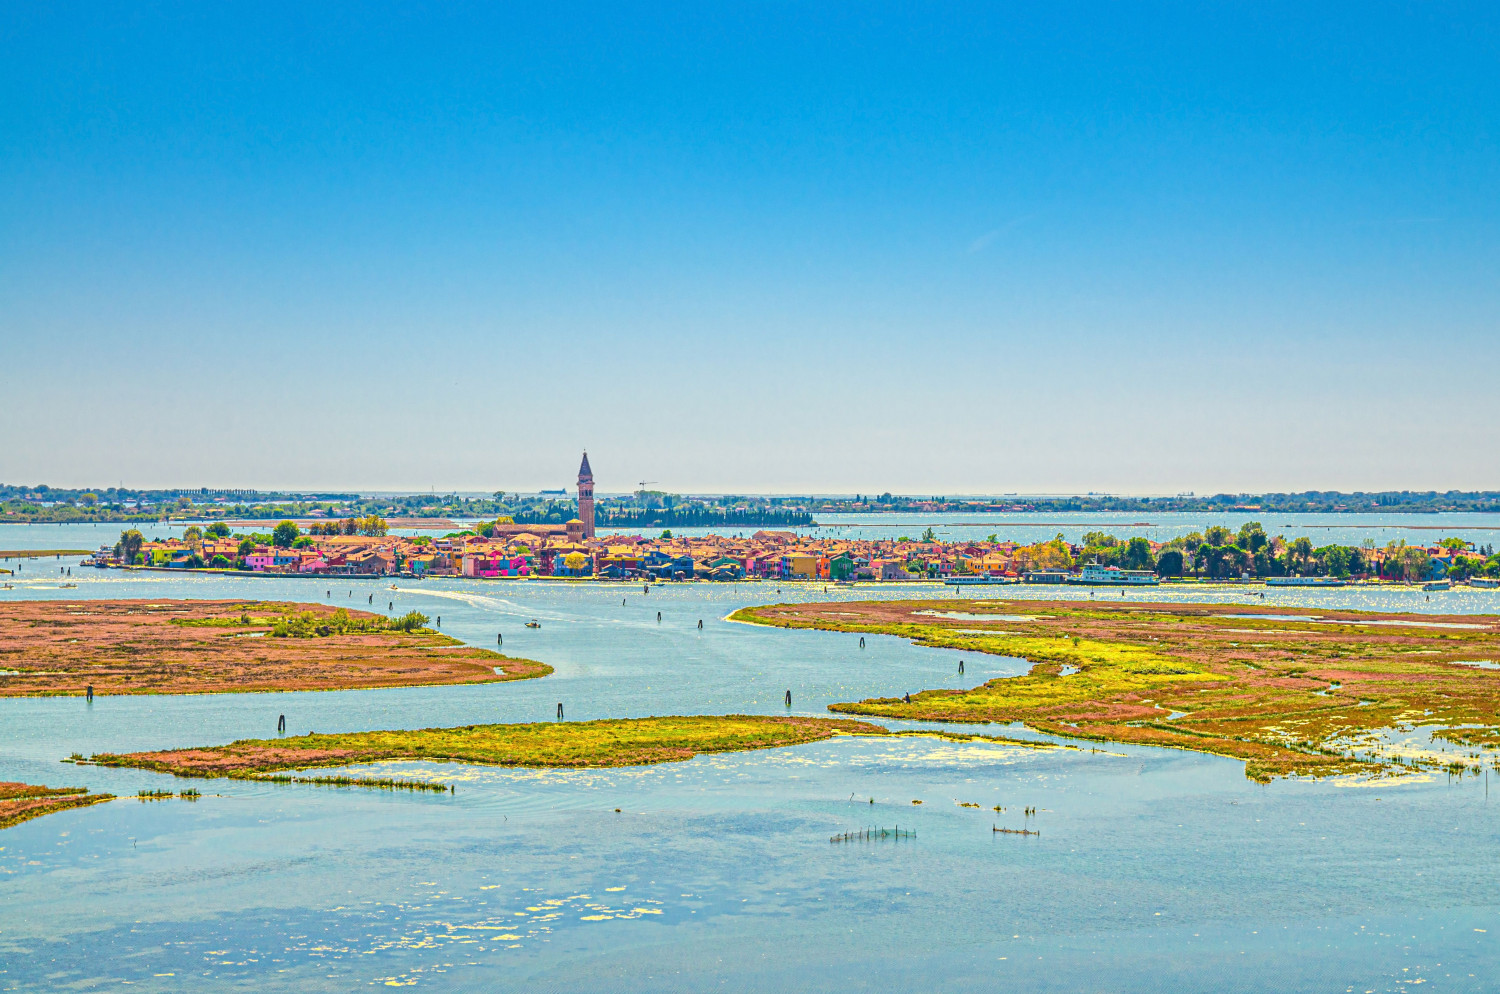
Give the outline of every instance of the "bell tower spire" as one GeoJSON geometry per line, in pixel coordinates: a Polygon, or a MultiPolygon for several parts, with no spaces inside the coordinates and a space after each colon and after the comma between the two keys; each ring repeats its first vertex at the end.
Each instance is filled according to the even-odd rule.
{"type": "Polygon", "coordinates": [[[578,516],[584,527],[584,538],[591,539],[595,537],[595,522],[593,488],[594,481],[586,450],[583,454],[578,476],[578,516]]]}

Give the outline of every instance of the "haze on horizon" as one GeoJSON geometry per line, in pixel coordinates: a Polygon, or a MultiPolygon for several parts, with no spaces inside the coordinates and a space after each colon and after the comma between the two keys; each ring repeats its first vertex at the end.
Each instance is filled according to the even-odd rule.
{"type": "Polygon", "coordinates": [[[1500,489],[1493,382],[1500,351],[1500,10],[1486,4],[1090,4],[865,4],[840,8],[575,5],[565,9],[369,4],[8,4],[0,17],[0,481],[75,486],[198,486],[344,490],[532,490],[569,485],[586,446],[603,492],[629,491],[642,479],[673,492],[1124,493],[1500,489]]]}

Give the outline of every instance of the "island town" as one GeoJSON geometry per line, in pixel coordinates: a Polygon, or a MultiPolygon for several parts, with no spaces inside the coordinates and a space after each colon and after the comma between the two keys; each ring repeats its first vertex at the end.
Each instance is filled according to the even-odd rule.
{"type": "Polygon", "coordinates": [[[1237,530],[1216,526],[1165,541],[1090,532],[1080,541],[1015,542],[993,534],[982,540],[941,541],[930,526],[919,535],[882,539],[855,539],[810,535],[789,529],[760,529],[729,534],[597,532],[593,474],[585,452],[577,477],[576,516],[559,523],[517,522],[506,516],[473,522],[441,536],[392,534],[388,521],[378,516],[284,519],[267,532],[235,530],[222,521],[187,527],[181,537],[147,538],[139,529],[127,529],[115,545],[100,548],[85,563],[106,568],[230,571],[272,575],[457,576],[478,579],[535,578],[615,580],[824,582],[1071,583],[1129,586],[1179,582],[1263,581],[1272,584],[1337,584],[1355,582],[1492,585],[1500,582],[1500,560],[1493,548],[1450,537],[1430,545],[1315,546],[1311,539],[1267,535],[1258,522],[1247,522],[1237,530]]]}

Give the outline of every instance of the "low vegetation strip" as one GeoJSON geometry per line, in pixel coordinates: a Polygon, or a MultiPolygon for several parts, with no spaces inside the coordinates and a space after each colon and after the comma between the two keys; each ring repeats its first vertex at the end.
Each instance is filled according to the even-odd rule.
{"type": "Polygon", "coordinates": [[[114,799],[112,794],[90,794],[86,788],[52,788],[15,782],[0,782],[0,829],[8,828],[34,818],[64,810],[90,805],[114,799]]]}
{"type": "Polygon", "coordinates": [[[724,716],[664,717],[550,723],[473,725],[447,728],[306,735],[279,739],[251,739],[220,746],[92,756],[97,765],[140,768],[187,777],[255,778],[262,774],[298,769],[341,766],[391,760],[450,761],[503,766],[569,768],[599,768],[650,764],[691,759],[698,754],[771,748],[822,740],[838,734],[884,735],[886,729],[868,722],[829,718],[731,715],[724,716]]]}
{"type": "Polygon", "coordinates": [[[427,627],[428,619],[414,613],[396,619],[324,605],[257,601],[116,601],[29,601],[0,604],[0,697],[99,694],[176,694],[351,689],[492,682],[537,677],[551,672],[551,666],[467,645],[427,627]]]}
{"type": "Polygon", "coordinates": [[[0,550],[0,560],[15,559],[27,559],[47,557],[55,557],[65,555],[88,555],[94,550],[66,549],[21,549],[19,550],[0,550]]]}
{"type": "Polygon", "coordinates": [[[992,680],[969,690],[926,690],[901,698],[879,698],[830,706],[832,711],[900,719],[963,722],[1022,722],[1036,730],[1070,736],[1181,748],[1243,759],[1249,777],[1387,772],[1415,768],[1470,772],[1496,762],[1500,738],[1500,622],[1496,616],[1442,616],[1202,605],[1057,601],[964,601],[961,610],[951,600],[777,605],[740,610],[731,619],[766,625],[900,636],[928,646],[1018,657],[1033,664],[1025,675],[992,680]],[[1434,748],[1402,752],[1389,745],[1389,730],[1430,728],[1434,748]]]}

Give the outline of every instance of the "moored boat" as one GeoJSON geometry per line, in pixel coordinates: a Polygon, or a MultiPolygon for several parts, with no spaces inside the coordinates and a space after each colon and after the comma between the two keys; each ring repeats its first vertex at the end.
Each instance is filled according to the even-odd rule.
{"type": "Polygon", "coordinates": [[[1307,577],[1293,576],[1285,577],[1268,577],[1265,582],[1269,586],[1335,587],[1340,587],[1348,585],[1347,581],[1336,577],[1324,576],[1307,577]]]}
{"type": "Polygon", "coordinates": [[[1127,570],[1112,566],[1104,566],[1095,563],[1084,566],[1080,574],[1068,577],[1066,582],[1071,584],[1109,586],[1139,586],[1158,585],[1160,581],[1154,572],[1143,570],[1127,570]]]}

